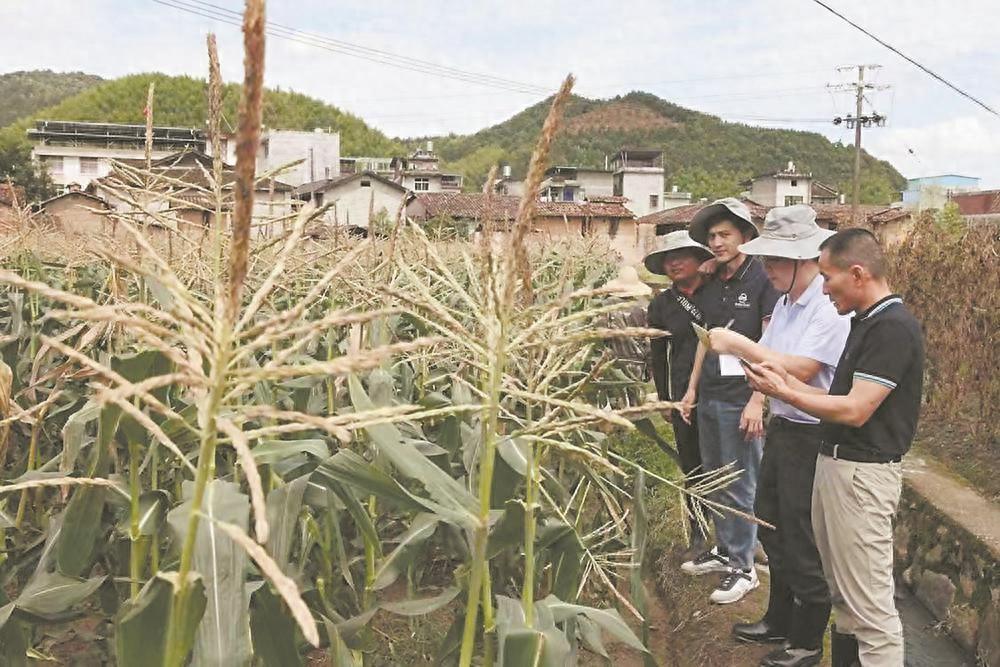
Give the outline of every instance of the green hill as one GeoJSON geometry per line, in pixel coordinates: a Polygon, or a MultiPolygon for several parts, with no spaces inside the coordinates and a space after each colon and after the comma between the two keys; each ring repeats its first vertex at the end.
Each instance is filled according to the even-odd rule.
{"type": "MultiPolygon", "coordinates": [[[[205,127],[207,116],[207,87],[204,80],[186,76],[169,76],[161,74],[136,74],[105,82],[49,107],[34,111],[30,117],[0,130],[0,143],[26,142],[24,132],[35,119],[46,119],[143,124],[148,84],[155,82],[154,123],[158,125],[198,127],[205,127]]],[[[346,155],[354,154],[371,155],[389,154],[400,150],[399,144],[366,125],[361,119],[316,99],[298,93],[269,88],[265,93],[263,123],[272,128],[304,130],[329,126],[340,132],[342,153],[346,155]]],[[[239,92],[238,84],[228,84],[224,91],[224,126],[235,127],[239,92]]]]}
{"type": "Polygon", "coordinates": [[[34,71],[20,71],[0,74],[0,127],[6,126],[18,119],[50,106],[103,82],[101,77],[80,72],[59,73],[48,70],[36,70],[34,71]]]}
{"type": "MultiPolygon", "coordinates": [[[[716,117],[680,107],[647,93],[635,92],[603,101],[574,97],[568,106],[564,127],[554,147],[551,164],[603,167],[606,159],[622,147],[662,148],[667,185],[677,185],[681,191],[691,191],[696,198],[735,195],[743,189],[738,183],[756,174],[778,171],[793,159],[798,169],[813,173],[816,179],[849,193],[853,161],[853,147],[836,144],[818,133],[757,127],[723,121],[716,117]]],[[[504,122],[469,135],[430,136],[446,167],[464,174],[470,188],[481,186],[491,165],[502,159],[510,162],[515,178],[523,175],[549,105],[549,100],[528,108],[504,122]]],[[[905,181],[892,165],[864,153],[862,161],[862,202],[888,205],[905,181]]]]}

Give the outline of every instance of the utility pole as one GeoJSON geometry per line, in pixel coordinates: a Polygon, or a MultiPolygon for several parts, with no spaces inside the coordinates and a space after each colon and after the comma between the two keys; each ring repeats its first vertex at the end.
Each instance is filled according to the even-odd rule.
{"type": "Polygon", "coordinates": [[[847,127],[855,129],[855,152],[852,179],[852,224],[859,225],[860,179],[862,127],[884,126],[886,117],[874,112],[869,116],[864,115],[863,104],[865,90],[883,90],[889,86],[879,86],[869,83],[865,83],[864,75],[865,69],[872,70],[882,67],[874,64],[852,66],[838,67],[838,71],[857,69],[858,77],[857,82],[852,84],[843,84],[827,86],[833,89],[843,91],[854,91],[856,98],[856,112],[854,116],[849,115],[845,118],[837,117],[832,120],[835,125],[845,123],[847,127]]]}

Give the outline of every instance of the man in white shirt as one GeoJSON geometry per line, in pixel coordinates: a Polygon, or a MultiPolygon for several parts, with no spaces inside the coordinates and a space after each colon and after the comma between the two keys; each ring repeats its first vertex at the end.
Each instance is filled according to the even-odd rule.
{"type": "MultiPolygon", "coordinates": [[[[754,511],[759,518],[775,526],[775,531],[763,527],[758,534],[769,560],[770,574],[769,608],[761,621],[734,625],[736,638],[750,642],[784,642],[784,646],[766,656],[760,665],[771,667],[802,667],[820,664],[823,638],[830,615],[830,595],[814,537],[811,520],[811,501],[817,456],[821,440],[819,420],[779,400],[772,400],[754,511]]],[[[804,383],[828,391],[851,327],[848,318],[840,314],[823,290],[823,280],[818,267],[819,245],[833,233],[817,227],[812,207],[799,205],[771,209],[760,237],[740,246],[741,253],[760,256],[771,284],[783,295],[775,306],[770,324],[758,344],[725,328],[711,330],[712,350],[753,363],[768,361],[780,365],[804,383]]]]}

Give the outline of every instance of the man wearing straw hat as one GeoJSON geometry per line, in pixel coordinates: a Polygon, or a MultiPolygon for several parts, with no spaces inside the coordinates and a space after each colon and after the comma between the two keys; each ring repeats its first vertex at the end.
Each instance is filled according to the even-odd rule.
{"type": "MultiPolygon", "coordinates": [[[[716,604],[735,603],[759,585],[754,563],[758,526],[748,516],[752,511],[763,444],[763,395],[753,395],[736,356],[715,354],[700,345],[684,402],[687,406],[694,403],[694,391],[698,392],[698,427],[703,469],[708,473],[730,466],[740,475],[715,494],[717,500],[736,511],[713,515],[716,543],[715,547],[682,564],[681,569],[692,576],[718,572],[723,575],[709,599],[716,604]]],[[[692,221],[689,230],[691,237],[712,251],[718,266],[702,290],[705,315],[709,326],[729,328],[753,340],[759,339],[778,297],[759,260],[741,253],[738,247],[758,235],[748,207],[736,198],[725,198],[701,209],[692,221]]]]}
{"type": "Polygon", "coordinates": [[[902,479],[901,458],[909,449],[916,429],[921,401],[924,353],[921,326],[886,283],[887,261],[875,237],[865,229],[844,229],[822,243],[819,267],[824,279],[824,290],[841,314],[854,312],[848,337],[828,392],[804,383],[774,361],[747,365],[747,376],[754,388],[822,421],[822,433],[812,498],[812,523],[837,622],[832,633],[832,664],[836,667],[901,667],[904,663],[902,627],[894,601],[892,520],[900,499],[902,479]]]}
{"type": "MultiPolygon", "coordinates": [[[[649,305],[647,319],[648,326],[668,331],[670,335],[651,340],[651,369],[659,400],[680,402],[687,391],[698,346],[698,340],[690,324],[707,325],[699,301],[705,277],[698,270],[700,265],[713,256],[709,249],[691,239],[687,231],[679,230],[657,238],[658,247],[644,258],[644,265],[650,273],[667,276],[673,281],[669,288],[660,292],[649,305]]],[[[701,470],[701,457],[695,417],[688,415],[686,419],[676,411],[671,411],[671,421],[682,470],[687,478],[701,470]]],[[[700,553],[705,547],[706,537],[699,521],[694,503],[689,501],[691,547],[692,553],[700,553]]]]}
{"type": "MultiPolygon", "coordinates": [[[[734,635],[746,642],[786,642],[785,646],[767,655],[760,665],[772,667],[804,667],[818,664],[831,608],[829,593],[813,532],[811,517],[812,488],[821,437],[820,420],[777,399],[772,400],[754,509],[757,517],[775,527],[758,529],[759,539],[769,559],[770,583],[768,610],[759,622],[734,625],[734,635]]],[[[797,379],[822,391],[828,390],[850,329],[849,320],[840,314],[825,293],[817,260],[822,242],[834,233],[816,226],[814,209],[806,205],[773,208],[767,215],[761,236],[739,247],[744,254],[760,257],[771,284],[784,295],[776,304],[770,323],[759,343],[724,328],[710,331],[711,349],[754,363],[769,361],[781,366],[797,379]]]]}

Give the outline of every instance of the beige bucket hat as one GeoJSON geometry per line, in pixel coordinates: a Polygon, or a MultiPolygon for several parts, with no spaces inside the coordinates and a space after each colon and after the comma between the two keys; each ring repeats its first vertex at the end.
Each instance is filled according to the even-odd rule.
{"type": "Polygon", "coordinates": [[[717,200],[701,209],[696,213],[688,229],[691,237],[697,242],[703,245],[707,244],[708,232],[711,225],[721,219],[728,219],[732,220],[751,235],[751,239],[758,236],[758,231],[753,222],[751,211],[744,202],[732,197],[717,200]]]}
{"type": "Polygon", "coordinates": [[[663,260],[667,253],[677,250],[686,249],[692,249],[704,261],[712,258],[713,254],[708,248],[692,239],[688,232],[684,230],[679,230],[660,236],[655,237],[656,248],[647,255],[643,261],[646,268],[650,273],[664,275],[663,260]]]}
{"type": "Polygon", "coordinates": [[[816,211],[811,207],[802,203],[790,206],[772,208],[766,215],[761,236],[739,246],[740,252],[749,255],[777,257],[798,260],[814,259],[820,256],[820,244],[836,232],[824,229],[816,225],[816,211]]]}

